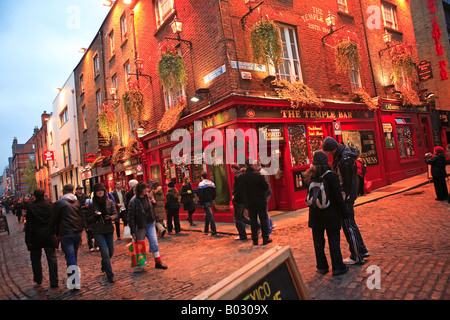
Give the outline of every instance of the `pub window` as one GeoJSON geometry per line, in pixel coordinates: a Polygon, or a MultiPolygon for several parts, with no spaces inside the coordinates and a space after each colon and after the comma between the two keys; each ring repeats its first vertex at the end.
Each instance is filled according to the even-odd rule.
{"type": "Polygon", "coordinates": [[[94,74],[94,78],[95,77],[100,74],[100,67],[99,56],[100,55],[96,54],[93,59],[94,74]]]}
{"type": "Polygon", "coordinates": [[[155,165],[150,167],[151,177],[151,179],[161,184],[161,180],[160,171],[159,165],[155,165]]]}
{"type": "Polygon", "coordinates": [[[302,82],[302,76],[300,66],[299,54],[297,42],[295,29],[291,27],[283,25],[280,25],[280,34],[282,42],[283,47],[283,51],[282,62],[279,66],[277,75],[281,80],[292,81],[298,81],[302,82]]]}
{"type": "Polygon", "coordinates": [[[400,158],[407,158],[415,156],[415,151],[413,139],[413,126],[412,122],[410,118],[395,118],[398,146],[400,158]]]}
{"type": "Polygon", "coordinates": [[[101,92],[99,89],[96,93],[96,100],[98,111],[99,112],[101,112],[102,98],[101,92]]]}
{"type": "Polygon", "coordinates": [[[70,140],[67,140],[62,146],[62,150],[64,165],[64,167],[67,167],[71,165],[71,161],[70,146],[70,140]]]}
{"type": "Polygon", "coordinates": [[[359,69],[356,68],[352,70],[351,69],[349,73],[350,77],[351,86],[353,90],[361,88],[361,81],[359,69]]]}
{"type": "Polygon", "coordinates": [[[115,89],[114,94],[112,96],[113,99],[119,99],[118,85],[118,81],[117,74],[114,74],[112,78],[112,87],[116,88],[115,89]]]}
{"type": "Polygon", "coordinates": [[[80,87],[80,95],[84,94],[84,78],[83,74],[81,74],[79,79],[80,87]]]}
{"type": "Polygon", "coordinates": [[[68,107],[66,106],[62,112],[61,112],[59,116],[60,120],[60,127],[61,127],[67,122],[69,118],[68,113],[68,107]]]}
{"type": "Polygon", "coordinates": [[[109,34],[110,53],[110,55],[111,57],[115,55],[115,44],[114,31],[111,31],[109,34]]]}
{"type": "Polygon", "coordinates": [[[397,30],[398,28],[396,13],[396,7],[392,4],[383,1],[382,6],[382,11],[384,22],[384,26],[393,29],[397,30]]]}
{"type": "Polygon", "coordinates": [[[303,125],[292,125],[288,127],[288,137],[291,163],[293,167],[300,166],[309,165],[310,163],[308,152],[306,133],[305,126],[303,125]]]}
{"type": "Polygon", "coordinates": [[[126,61],[123,67],[124,67],[124,70],[125,82],[127,85],[128,87],[128,84],[131,72],[130,63],[129,61],[126,61]]]}
{"type": "Polygon", "coordinates": [[[87,128],[87,119],[86,110],[86,106],[83,106],[82,109],[82,116],[83,126],[83,130],[86,130],[87,128]]]}
{"type": "Polygon", "coordinates": [[[185,95],[185,90],[184,86],[178,89],[168,88],[164,87],[164,94],[165,106],[166,110],[169,110],[181,104],[184,99],[185,95]]]}
{"type": "Polygon", "coordinates": [[[123,43],[127,38],[127,21],[125,13],[121,16],[120,20],[121,38],[121,39],[123,43]]]}

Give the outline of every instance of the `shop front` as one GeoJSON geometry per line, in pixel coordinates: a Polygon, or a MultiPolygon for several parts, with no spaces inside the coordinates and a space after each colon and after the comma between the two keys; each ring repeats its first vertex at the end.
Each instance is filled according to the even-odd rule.
{"type": "MultiPolygon", "coordinates": [[[[332,136],[359,149],[361,157],[368,167],[367,175],[375,187],[387,184],[382,153],[382,131],[374,112],[368,110],[365,104],[349,103],[325,102],[322,108],[291,109],[287,101],[241,97],[231,97],[220,104],[197,114],[188,116],[180,120],[176,128],[165,134],[151,133],[140,137],[142,153],[141,157],[144,167],[145,181],[152,179],[160,182],[166,191],[168,182],[174,179],[177,190],[181,189],[184,177],[189,176],[195,193],[201,179],[200,175],[202,171],[206,171],[209,177],[216,185],[217,197],[214,206],[215,219],[219,222],[233,222],[232,194],[234,175],[229,166],[236,161],[242,165],[247,157],[260,160],[262,165],[269,174],[272,192],[268,206],[270,210],[287,211],[305,208],[306,187],[303,181],[303,174],[310,166],[313,153],[321,148],[321,143],[325,137],[332,136]],[[171,155],[174,147],[179,148],[181,141],[188,152],[171,155]]],[[[199,206],[194,215],[195,220],[204,220],[204,212],[199,206]]],[[[180,218],[184,219],[188,215],[180,208],[180,218]]]]}
{"type": "Polygon", "coordinates": [[[404,107],[398,101],[388,100],[381,100],[380,114],[381,124],[384,137],[383,152],[386,159],[386,175],[389,184],[419,174],[427,172],[427,166],[424,161],[424,154],[428,152],[432,152],[435,145],[434,135],[431,124],[429,108],[425,105],[414,107],[404,107]]]}

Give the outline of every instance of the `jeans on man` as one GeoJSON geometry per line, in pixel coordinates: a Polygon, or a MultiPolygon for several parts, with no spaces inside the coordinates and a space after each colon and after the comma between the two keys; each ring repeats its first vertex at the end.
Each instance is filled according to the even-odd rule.
{"type": "Polygon", "coordinates": [[[68,267],[71,266],[76,266],[77,264],[77,256],[78,250],[81,240],[81,233],[77,233],[75,234],[70,234],[61,236],[61,246],[63,253],[64,251],[66,262],[68,267]]]}
{"type": "Polygon", "coordinates": [[[237,202],[233,201],[234,213],[234,217],[235,225],[238,231],[240,240],[241,239],[247,239],[247,235],[245,227],[244,217],[244,213],[245,205],[237,202]]]}
{"type": "Polygon", "coordinates": [[[261,232],[263,241],[269,240],[268,219],[268,215],[266,210],[267,204],[264,202],[261,203],[253,203],[249,204],[247,209],[250,217],[252,238],[252,239],[255,244],[258,240],[258,217],[261,225],[261,232]]]}
{"type": "MultiPolygon", "coordinates": [[[[56,252],[55,248],[47,248],[43,248],[45,252],[46,258],[47,258],[50,282],[51,286],[58,286],[58,276],[57,259],[56,252]]],[[[33,275],[33,279],[37,284],[41,284],[43,277],[41,260],[42,252],[42,248],[37,248],[39,249],[34,249],[30,251],[30,255],[32,266],[33,275]]]]}
{"type": "Polygon", "coordinates": [[[102,269],[106,274],[109,279],[114,277],[111,264],[110,258],[113,256],[114,252],[113,236],[113,232],[103,234],[95,234],[95,240],[99,247],[102,259],[101,263],[102,269]]]}
{"type": "Polygon", "coordinates": [[[155,226],[155,221],[146,226],[145,228],[138,228],[136,236],[136,240],[139,241],[143,241],[147,237],[148,240],[150,245],[149,252],[153,253],[159,251],[159,247],[158,243],[157,234],[155,226]]]}
{"type": "Polygon", "coordinates": [[[207,202],[203,205],[205,212],[205,222],[204,233],[208,233],[209,231],[209,224],[211,227],[211,231],[212,235],[216,235],[217,233],[216,227],[213,214],[211,208],[212,204],[211,202],[207,202]]]}

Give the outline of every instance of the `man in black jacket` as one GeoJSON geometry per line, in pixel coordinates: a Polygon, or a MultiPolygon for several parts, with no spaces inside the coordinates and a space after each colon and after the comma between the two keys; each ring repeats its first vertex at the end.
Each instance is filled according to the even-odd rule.
{"type": "Polygon", "coordinates": [[[56,250],[57,244],[55,233],[50,228],[50,223],[51,213],[53,205],[49,199],[44,199],[44,190],[39,188],[34,191],[35,201],[28,206],[27,213],[27,221],[25,225],[25,240],[27,247],[30,252],[30,256],[32,265],[33,277],[34,282],[39,286],[42,282],[43,277],[41,261],[42,249],[44,249],[48,264],[50,282],[51,288],[58,287],[58,274],[56,250]]]}
{"type": "Polygon", "coordinates": [[[269,187],[264,177],[256,171],[252,160],[248,158],[246,171],[240,178],[242,182],[245,196],[245,200],[250,219],[251,226],[252,240],[254,245],[258,245],[258,217],[261,225],[261,230],[263,241],[263,246],[273,241],[269,238],[268,217],[266,209],[267,203],[267,192],[269,187]]]}
{"type": "MultiPolygon", "coordinates": [[[[63,187],[63,197],[55,203],[52,213],[51,226],[52,230],[56,230],[56,234],[60,236],[61,242],[61,247],[65,255],[67,265],[71,270],[77,267],[77,254],[81,239],[81,234],[83,227],[83,223],[80,204],[76,197],[73,193],[74,189],[73,185],[68,184],[63,187]]],[[[69,289],[80,289],[80,283],[75,280],[75,284],[68,284],[69,289]]],[[[72,272],[68,272],[68,277],[72,276],[72,272]]]]}
{"type": "Polygon", "coordinates": [[[354,213],[354,203],[357,197],[358,187],[358,181],[356,160],[358,157],[358,151],[350,148],[344,144],[339,145],[336,140],[328,136],[323,142],[322,146],[322,150],[328,154],[333,156],[333,161],[332,168],[338,175],[341,185],[343,196],[348,212],[348,218],[344,219],[342,224],[343,230],[350,247],[351,257],[344,259],[344,263],[349,264],[363,263],[365,257],[369,257],[369,253],[365,245],[358,227],[355,220],[354,213]]]}

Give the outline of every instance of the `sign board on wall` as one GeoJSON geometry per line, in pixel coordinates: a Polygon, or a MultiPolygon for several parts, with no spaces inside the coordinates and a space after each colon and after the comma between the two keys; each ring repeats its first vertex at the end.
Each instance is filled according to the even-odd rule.
{"type": "Polygon", "coordinates": [[[54,161],[54,152],[52,151],[45,151],[44,154],[45,161],[54,161]]]}
{"type": "Polygon", "coordinates": [[[308,300],[309,296],[289,247],[285,247],[277,246],[265,253],[231,275],[194,298],[193,300],[308,300]]]}

